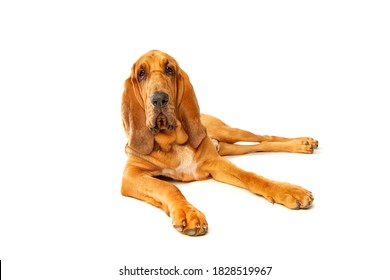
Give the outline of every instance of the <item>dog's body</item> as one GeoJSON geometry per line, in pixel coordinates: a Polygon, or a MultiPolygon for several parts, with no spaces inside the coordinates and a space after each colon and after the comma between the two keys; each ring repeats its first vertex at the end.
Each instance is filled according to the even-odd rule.
{"type": "Polygon", "coordinates": [[[318,145],[317,141],[307,137],[293,138],[285,138],[273,136],[262,136],[228,126],[218,119],[208,115],[200,114],[199,107],[191,84],[187,75],[179,66],[175,59],[161,51],[150,51],[144,55],[133,65],[131,75],[126,81],[122,101],[122,116],[124,128],[128,139],[126,150],[128,157],[122,180],[122,194],[142,200],[163,209],[172,219],[173,226],[179,231],[188,235],[202,235],[207,232],[208,226],[205,216],[187,201],[178,188],[171,183],[155,177],[164,176],[183,181],[203,180],[211,177],[216,180],[247,189],[266,198],[273,203],[278,203],[292,209],[307,208],[311,206],[313,198],[310,192],[296,185],[269,180],[256,174],[244,171],[225,159],[220,155],[237,155],[251,152],[270,151],[280,151],[306,153],[311,153],[318,145]],[[234,143],[242,141],[259,142],[254,145],[239,145],[234,143]]]}

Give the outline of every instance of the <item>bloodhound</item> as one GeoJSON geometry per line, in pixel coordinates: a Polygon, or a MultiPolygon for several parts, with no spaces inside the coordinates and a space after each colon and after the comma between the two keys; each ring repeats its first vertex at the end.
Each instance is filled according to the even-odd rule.
{"type": "Polygon", "coordinates": [[[244,171],[225,159],[220,155],[238,155],[252,152],[273,151],[311,153],[318,145],[317,141],[309,137],[285,138],[274,136],[261,136],[236,128],[231,128],[217,118],[200,113],[196,97],[188,76],[179,66],[174,58],[160,51],[153,50],[140,57],[132,67],[131,75],[125,82],[121,106],[123,125],[128,141],[126,147],[128,158],[123,175],[121,191],[122,195],[139,199],[162,209],[171,217],[174,228],[184,234],[193,236],[204,235],[208,230],[208,225],[204,214],[189,203],[177,187],[167,180],[163,180],[160,176],[182,181],[190,181],[207,179],[211,177],[218,181],[244,188],[263,197],[272,203],[281,204],[291,209],[309,208],[314,200],[311,192],[292,184],[270,180],[256,174],[244,171]],[[257,142],[253,145],[239,145],[234,143],[242,141],[257,142]]]}

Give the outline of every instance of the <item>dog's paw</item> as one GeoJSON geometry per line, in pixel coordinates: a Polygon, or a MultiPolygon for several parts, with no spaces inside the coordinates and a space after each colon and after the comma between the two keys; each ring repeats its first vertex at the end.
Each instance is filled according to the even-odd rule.
{"type": "Polygon", "coordinates": [[[293,209],[306,209],[311,207],[313,202],[314,198],[311,192],[301,187],[287,183],[278,182],[274,185],[272,189],[272,193],[265,196],[266,199],[273,203],[281,204],[288,208],[293,209]]]}
{"type": "Polygon", "coordinates": [[[291,148],[291,152],[297,153],[301,153],[310,154],[314,152],[314,149],[318,148],[318,141],[311,138],[303,137],[292,140],[291,142],[288,142],[292,144],[291,148]]]}
{"type": "Polygon", "coordinates": [[[316,140],[312,138],[308,137],[301,137],[297,139],[307,142],[309,146],[310,145],[312,148],[313,149],[317,149],[319,145],[319,142],[316,140]]]}
{"type": "Polygon", "coordinates": [[[314,152],[314,148],[310,143],[309,141],[305,140],[294,140],[288,143],[292,144],[291,145],[291,152],[298,153],[311,154],[314,152]]]}
{"type": "Polygon", "coordinates": [[[190,205],[185,205],[187,206],[182,206],[177,208],[170,213],[172,219],[172,223],[175,229],[180,232],[187,235],[194,236],[200,236],[206,234],[208,230],[208,226],[205,215],[194,207],[190,205]]]}

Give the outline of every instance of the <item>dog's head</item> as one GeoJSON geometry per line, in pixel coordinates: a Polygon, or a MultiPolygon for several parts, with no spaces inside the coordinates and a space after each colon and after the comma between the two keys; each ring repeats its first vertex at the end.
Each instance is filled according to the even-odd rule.
{"type": "Polygon", "coordinates": [[[167,54],[157,50],[153,50],[140,57],[133,65],[130,77],[125,81],[125,87],[122,99],[122,118],[125,131],[128,138],[128,144],[131,149],[142,154],[149,154],[153,151],[154,143],[154,136],[165,130],[170,131],[175,129],[177,121],[180,121],[189,137],[188,141],[192,147],[197,148],[206,135],[205,130],[200,121],[200,115],[198,103],[192,86],[187,75],[179,66],[175,59],[167,54]]]}

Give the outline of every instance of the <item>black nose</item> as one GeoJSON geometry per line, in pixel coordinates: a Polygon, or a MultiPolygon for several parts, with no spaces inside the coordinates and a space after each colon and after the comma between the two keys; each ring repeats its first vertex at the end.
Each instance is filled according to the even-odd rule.
{"type": "Polygon", "coordinates": [[[166,93],[162,92],[154,92],[151,97],[150,100],[151,104],[155,107],[158,108],[162,108],[166,106],[169,100],[169,96],[166,93]]]}

